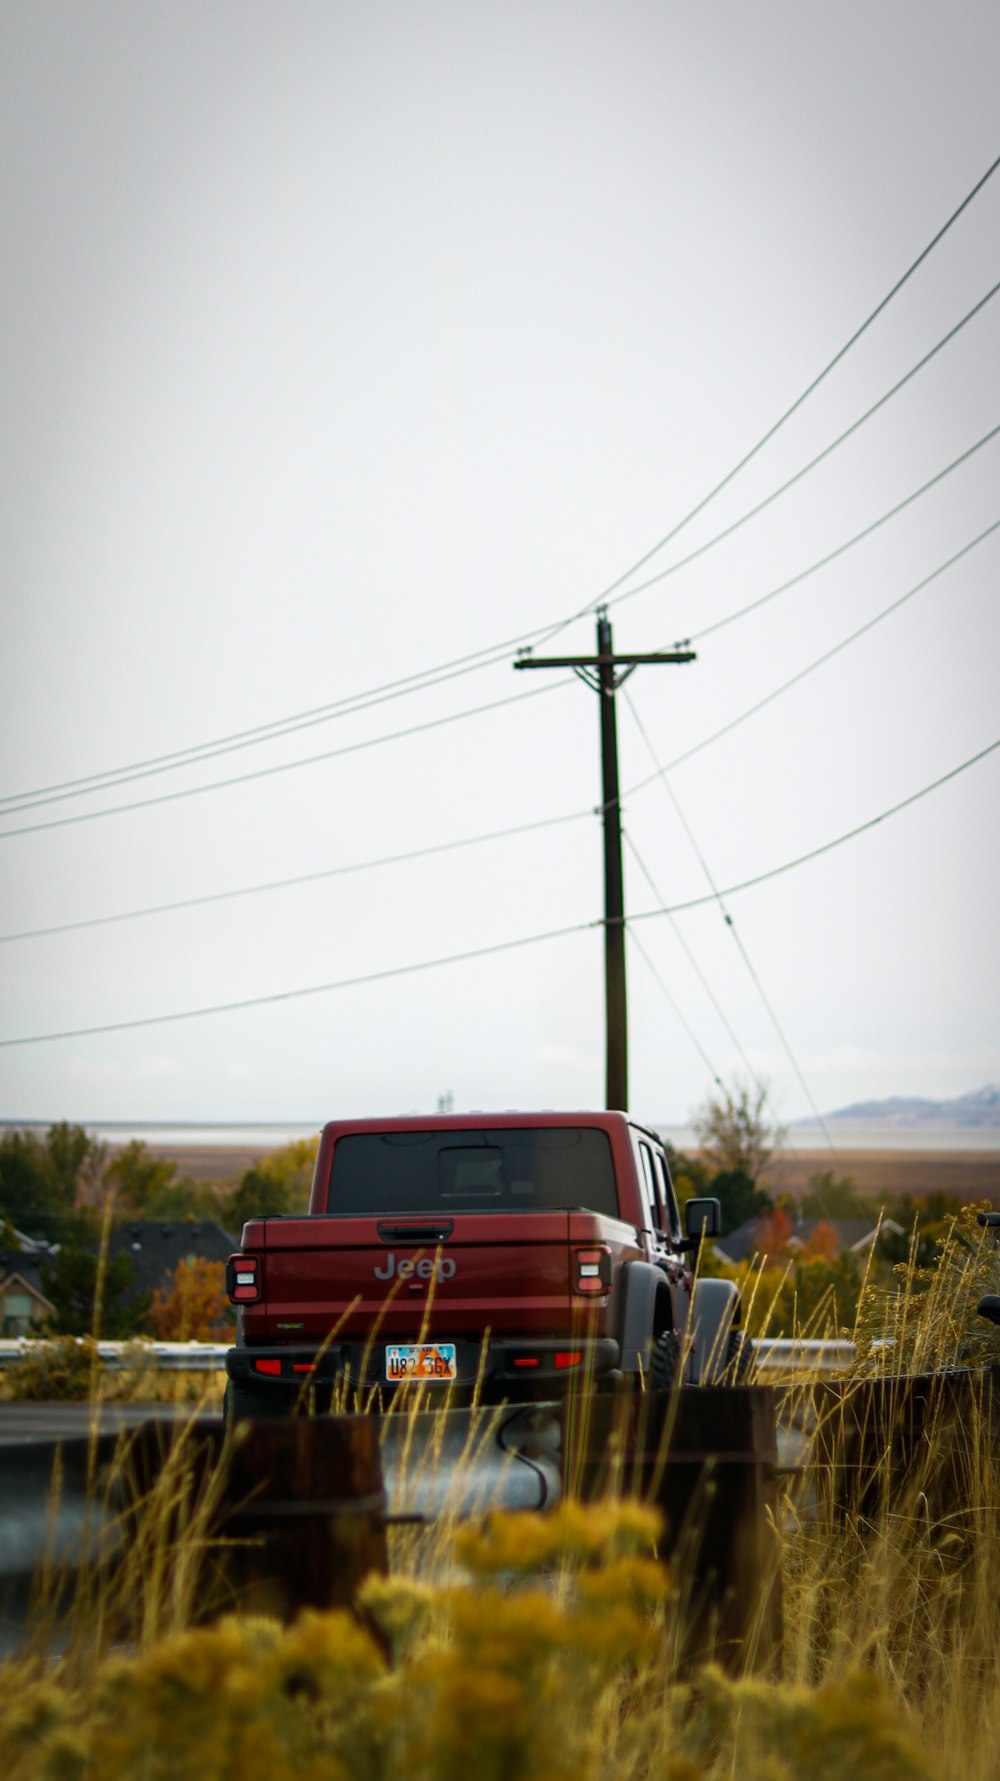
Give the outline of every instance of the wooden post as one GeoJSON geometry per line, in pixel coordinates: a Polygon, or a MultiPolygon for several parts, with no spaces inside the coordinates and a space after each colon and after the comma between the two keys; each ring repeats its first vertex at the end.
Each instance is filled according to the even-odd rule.
{"type": "Polygon", "coordinates": [[[649,1392],[570,1400],[566,1407],[566,1489],[588,1501],[606,1494],[634,1495],[661,1508],[666,1520],[664,1550],[679,1590],[680,1652],[686,1666],[713,1659],[735,1672],[774,1664],[779,1654],[782,1630],[781,1592],[774,1524],[777,1507],[777,1449],[773,1390],[765,1386],[687,1389],[672,1394],[649,1392]]]}
{"type": "MultiPolygon", "coordinates": [[[[370,1571],[388,1571],[384,1523],[385,1500],[379,1456],[377,1417],[346,1416],[307,1418],[243,1425],[231,1439],[217,1422],[198,1430],[194,1438],[201,1453],[192,1474],[195,1491],[208,1466],[221,1465],[226,1469],[225,1489],[212,1533],[220,1543],[210,1550],[215,1583],[206,1588],[206,1614],[210,1618],[228,1606],[291,1620],[301,1607],[351,1606],[358,1586],[370,1571]]],[[[139,1432],[137,1459],[148,1478],[159,1462],[172,1431],[161,1424],[145,1424],[139,1432]]]]}
{"type": "Polygon", "coordinates": [[[808,1393],[813,1418],[815,1473],[818,1488],[836,1519],[857,1518],[872,1525],[893,1512],[905,1513],[905,1504],[919,1498],[922,1512],[936,1522],[966,1510],[981,1451],[996,1452],[1000,1395],[1000,1370],[969,1369],[933,1374],[817,1382],[808,1393]]]}

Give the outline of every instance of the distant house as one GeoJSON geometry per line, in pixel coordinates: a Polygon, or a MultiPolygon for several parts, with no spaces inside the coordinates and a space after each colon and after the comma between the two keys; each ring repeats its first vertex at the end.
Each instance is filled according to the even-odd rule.
{"type": "Polygon", "coordinates": [[[56,1252],[56,1246],[14,1232],[19,1248],[0,1250],[0,1336],[9,1339],[28,1335],[39,1327],[56,1309],[42,1290],[40,1278],[41,1265],[56,1252]]]}
{"type": "MultiPolygon", "coordinates": [[[[809,1218],[797,1222],[785,1245],[785,1253],[793,1254],[806,1248],[820,1226],[833,1231],[837,1239],[837,1253],[849,1252],[861,1254],[871,1248],[880,1232],[889,1232],[904,1235],[903,1227],[891,1219],[883,1218],[880,1222],[869,1218],[842,1219],[822,1218],[809,1218]]],[[[734,1264],[750,1259],[759,1253],[763,1221],[758,1218],[746,1222],[728,1235],[715,1241],[714,1252],[721,1261],[734,1264]]]]}
{"type": "Polygon", "coordinates": [[[224,1263],[237,1246],[233,1238],[213,1221],[132,1221],[113,1232],[108,1246],[111,1257],[124,1253],[132,1265],[134,1280],[130,1291],[153,1292],[166,1286],[168,1278],[182,1261],[198,1259],[224,1263]]]}

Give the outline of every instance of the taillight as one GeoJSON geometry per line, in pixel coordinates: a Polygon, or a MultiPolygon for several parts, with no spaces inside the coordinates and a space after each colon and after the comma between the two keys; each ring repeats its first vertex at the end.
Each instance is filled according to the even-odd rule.
{"type": "Polygon", "coordinates": [[[257,1373],[272,1376],[280,1376],[282,1372],[282,1362],[280,1358],[261,1358],[254,1360],[253,1365],[254,1369],[257,1373]]]}
{"type": "Polygon", "coordinates": [[[557,1351],[554,1356],[554,1365],[557,1370],[568,1369],[579,1366],[583,1360],[583,1351],[557,1351]]]}
{"type": "Polygon", "coordinates": [[[258,1300],[262,1297],[262,1270],[260,1258],[252,1255],[237,1254],[229,1258],[226,1268],[226,1283],[227,1293],[231,1301],[239,1303],[246,1303],[258,1300]]]}
{"type": "Polygon", "coordinates": [[[576,1249],[575,1254],[575,1272],[574,1289],[576,1293],[586,1296],[606,1295],[610,1290],[611,1276],[611,1252],[606,1246],[576,1249]]]}

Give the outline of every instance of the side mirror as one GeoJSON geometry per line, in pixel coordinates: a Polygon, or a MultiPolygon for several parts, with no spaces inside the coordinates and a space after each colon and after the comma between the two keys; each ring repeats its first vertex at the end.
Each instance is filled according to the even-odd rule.
{"type": "Polygon", "coordinates": [[[719,1198],[709,1197],[688,1199],[684,1208],[684,1222],[686,1234],[692,1246],[696,1246],[701,1240],[720,1236],[722,1227],[721,1206],[719,1198]]]}

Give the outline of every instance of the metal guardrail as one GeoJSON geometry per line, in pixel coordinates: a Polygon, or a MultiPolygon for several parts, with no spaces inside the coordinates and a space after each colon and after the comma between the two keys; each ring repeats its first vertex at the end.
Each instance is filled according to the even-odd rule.
{"type": "Polygon", "coordinates": [[[764,1380],[768,1373],[788,1370],[825,1375],[837,1373],[849,1367],[855,1357],[855,1344],[847,1339],[772,1338],[754,1342],[757,1376],[764,1380]]]}
{"type": "MultiPolygon", "coordinates": [[[[111,1372],[136,1365],[139,1358],[151,1370],[209,1372],[221,1370],[231,1342],[210,1343],[201,1341],[144,1343],[113,1341],[100,1341],[97,1348],[102,1362],[111,1372]]],[[[834,1339],[773,1338],[754,1341],[758,1375],[788,1370],[821,1374],[835,1373],[849,1366],[854,1357],[854,1345],[850,1340],[834,1339]]],[[[43,1343],[36,1338],[0,1339],[0,1369],[26,1357],[43,1343]]]]}
{"type": "MultiPolygon", "coordinates": [[[[146,1342],[99,1341],[98,1353],[105,1366],[112,1371],[135,1365],[139,1359],[153,1371],[213,1371],[221,1369],[232,1342],[146,1342]]],[[[29,1356],[32,1351],[45,1346],[44,1339],[30,1338],[0,1339],[0,1370],[29,1356]]]]}

